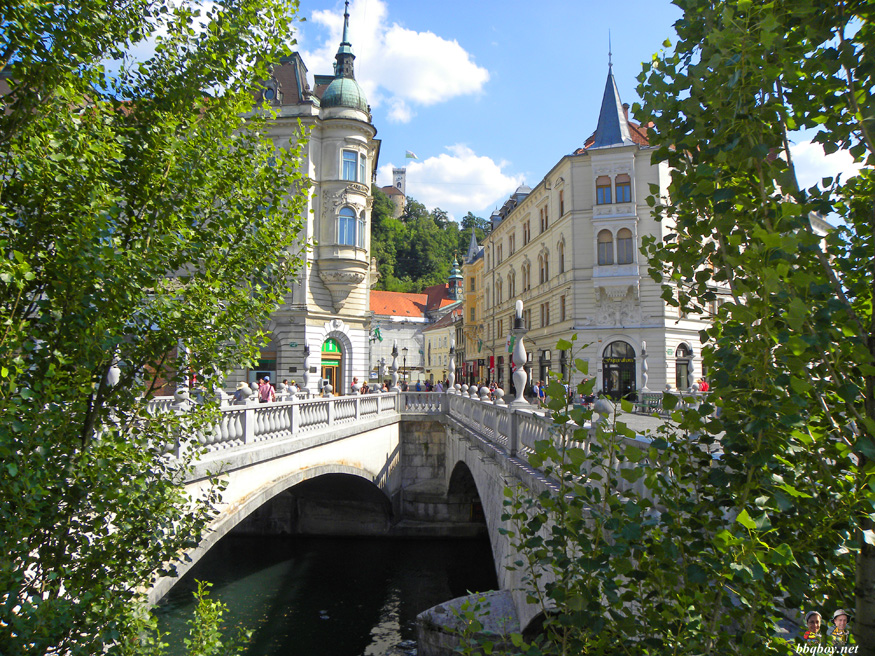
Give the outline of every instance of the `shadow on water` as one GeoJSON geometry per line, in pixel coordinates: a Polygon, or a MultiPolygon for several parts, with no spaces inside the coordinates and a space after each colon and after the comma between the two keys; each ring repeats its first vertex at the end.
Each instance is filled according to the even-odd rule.
{"type": "Polygon", "coordinates": [[[495,589],[497,584],[488,540],[414,540],[375,538],[327,538],[292,536],[260,537],[230,535],[221,540],[170,592],[159,609],[163,630],[171,632],[168,641],[177,649],[172,653],[181,654],[186,619],[194,608],[191,595],[198,579],[212,582],[211,596],[229,605],[226,627],[242,626],[255,631],[247,655],[332,656],[377,656],[406,653],[396,648],[401,642],[415,640],[415,616],[423,610],[466,593],[495,589]]]}

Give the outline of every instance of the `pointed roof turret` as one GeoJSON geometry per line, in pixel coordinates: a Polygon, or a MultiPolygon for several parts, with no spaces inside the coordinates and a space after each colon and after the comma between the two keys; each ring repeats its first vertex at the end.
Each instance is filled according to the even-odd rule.
{"type": "Polygon", "coordinates": [[[336,61],[334,69],[336,79],[341,77],[354,79],[354,73],[353,62],[355,58],[349,39],[349,2],[347,0],[345,4],[344,25],[342,39],[335,57],[336,61]]]}
{"type": "Polygon", "coordinates": [[[629,125],[625,109],[621,101],[618,89],[612,71],[612,64],[609,62],[609,69],[596,130],[593,136],[594,142],[587,147],[591,149],[615,146],[632,145],[634,142],[630,134],[629,125]]]}
{"type": "Polygon", "coordinates": [[[471,237],[468,250],[466,256],[467,261],[471,261],[475,257],[479,250],[479,246],[477,242],[476,235],[474,227],[471,227],[471,237]]]}
{"type": "Polygon", "coordinates": [[[353,63],[355,58],[349,39],[349,1],[347,0],[345,6],[343,36],[335,57],[334,78],[323,93],[321,100],[322,108],[341,107],[350,108],[359,110],[369,115],[369,107],[364,92],[355,80],[353,63]]]}

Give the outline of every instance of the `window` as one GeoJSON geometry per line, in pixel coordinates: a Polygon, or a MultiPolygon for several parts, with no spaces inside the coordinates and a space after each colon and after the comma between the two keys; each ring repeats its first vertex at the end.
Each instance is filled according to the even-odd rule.
{"type": "Polygon", "coordinates": [[[564,190],[560,190],[559,193],[559,211],[560,217],[565,214],[564,209],[564,190]]]}
{"type": "Polygon", "coordinates": [[[339,212],[338,235],[338,243],[343,245],[356,246],[356,230],[357,218],[355,213],[350,207],[344,207],[339,212]]]}
{"type": "Polygon", "coordinates": [[[546,253],[542,253],[544,254],[539,255],[539,284],[542,284],[548,281],[549,277],[549,255],[546,253]]]}
{"type": "Polygon", "coordinates": [[[524,245],[529,243],[531,237],[530,226],[530,221],[527,219],[523,225],[523,243],[524,245]]]}
{"type": "Polygon", "coordinates": [[[524,292],[529,290],[531,286],[530,271],[531,265],[525,262],[522,267],[522,291],[524,292]]]}
{"type": "Polygon", "coordinates": [[[472,307],[471,309],[470,307],[470,320],[473,324],[474,323],[476,319],[476,308],[472,307]]]}
{"type": "Polygon", "coordinates": [[[617,264],[631,264],[633,261],[633,252],[632,245],[633,241],[632,232],[626,228],[622,228],[617,235],[617,264]]]}
{"type": "Polygon", "coordinates": [[[545,327],[549,326],[550,321],[549,310],[549,302],[540,304],[541,322],[541,326],[545,327]]]}
{"type": "Polygon", "coordinates": [[[475,277],[472,276],[469,280],[469,291],[475,291],[475,277]]]}
{"type": "Polygon", "coordinates": [[[512,233],[512,234],[508,236],[508,241],[509,255],[512,255],[515,251],[515,233],[512,233]]]}
{"type": "Polygon", "coordinates": [[[611,232],[605,229],[599,232],[598,237],[598,265],[609,265],[613,264],[613,236],[611,232]]]}
{"type": "Polygon", "coordinates": [[[499,279],[496,286],[496,304],[498,305],[503,302],[503,285],[501,280],[499,279]]]}
{"type": "Polygon", "coordinates": [[[631,177],[627,174],[620,174],[615,178],[616,196],[616,202],[619,203],[631,202],[631,177]]]}
{"type": "Polygon", "coordinates": [[[559,301],[560,321],[564,322],[566,319],[566,295],[561,295],[559,301]]]}
{"type": "Polygon", "coordinates": [[[692,378],[692,351],[688,345],[682,343],[677,347],[675,355],[676,360],[675,364],[676,384],[676,389],[682,391],[690,389],[692,378]]]}
{"type": "Polygon", "coordinates": [[[490,289],[486,287],[485,294],[485,308],[487,308],[491,307],[490,302],[490,289]]]}
{"type": "Polygon", "coordinates": [[[513,298],[516,294],[515,283],[515,274],[513,270],[508,274],[507,281],[509,298],[513,298]]]}
{"type": "Polygon", "coordinates": [[[497,249],[497,263],[500,264],[503,260],[503,248],[502,244],[498,244],[497,249]]]}
{"type": "Polygon", "coordinates": [[[543,233],[547,228],[548,219],[547,214],[547,207],[545,206],[539,210],[540,232],[543,233]]]}
{"type": "Polygon", "coordinates": [[[505,334],[504,333],[503,319],[498,319],[498,324],[497,335],[501,336],[505,334]]]}
{"type": "Polygon", "coordinates": [[[350,150],[343,150],[343,158],[342,179],[345,180],[365,183],[365,168],[366,160],[365,156],[360,156],[356,151],[350,150]]]}
{"type": "Polygon", "coordinates": [[[611,180],[609,176],[599,176],[596,181],[596,203],[600,205],[603,204],[609,204],[612,202],[611,187],[611,180]]]}
{"type": "Polygon", "coordinates": [[[358,227],[357,238],[357,246],[360,248],[365,248],[365,216],[363,211],[359,216],[357,223],[358,227]]]}
{"type": "MultiPolygon", "coordinates": [[[[523,313],[524,325],[525,329],[531,329],[532,324],[531,317],[531,309],[525,309],[523,313]]],[[[531,357],[531,354],[528,355],[531,357]]]]}
{"type": "Polygon", "coordinates": [[[565,269],[565,252],[564,242],[560,242],[558,246],[558,265],[560,274],[564,273],[565,269]]]}

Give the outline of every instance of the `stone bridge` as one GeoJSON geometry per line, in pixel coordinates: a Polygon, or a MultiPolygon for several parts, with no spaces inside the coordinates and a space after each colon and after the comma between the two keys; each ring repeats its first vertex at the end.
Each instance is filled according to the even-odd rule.
{"type": "MultiPolygon", "coordinates": [[[[230,530],[258,518],[264,508],[277,503],[295,486],[329,476],[344,477],[362,499],[381,499],[386,511],[384,525],[373,530],[387,534],[403,525],[408,536],[439,522],[465,522],[481,516],[489,534],[499,586],[509,598],[521,627],[526,627],[540,610],[526,603],[519,573],[505,566],[516,559],[509,540],[500,530],[505,488],[522,483],[535,494],[556,486],[526,460],[536,441],[551,438],[553,423],[534,408],[508,407],[500,397],[493,401],[457,390],[447,393],[404,392],[311,399],[221,408],[221,420],[202,441],[209,450],[186,479],[187,490],[194,495],[209,484],[210,474],[221,473],[227,482],[218,514],[202,543],[177,569],[180,577],[230,530]]],[[[158,601],[179,578],[161,578],[150,593],[150,601],[158,601]]]]}

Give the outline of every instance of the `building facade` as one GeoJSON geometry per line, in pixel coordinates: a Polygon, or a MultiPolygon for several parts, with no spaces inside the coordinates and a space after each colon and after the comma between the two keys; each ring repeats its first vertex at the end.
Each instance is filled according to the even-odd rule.
{"type": "MultiPolygon", "coordinates": [[[[646,200],[653,184],[664,198],[670,177],[666,164],[653,165],[645,130],[628,119],[628,105],[622,104],[610,66],[597,127],[583,146],[561,159],[535,188],[520,187],[492,217],[493,230],[484,241],[482,272],[482,318],[490,378],[509,388],[511,369],[509,341],[517,298],[524,303],[529,380],[547,380],[549,372],[569,373],[575,358],[588,363],[588,375],[596,377],[596,391],[616,397],[631,396],[643,390],[687,389],[701,374],[699,331],[708,325],[709,317],[685,317],[662,298],[662,287],[648,275],[648,263],[640,251],[645,235],[662,239],[672,227],[654,220],[646,200]],[[577,336],[571,353],[556,350],[557,341],[577,336]]],[[[466,273],[477,283],[477,260],[466,262],[466,273]]],[[[581,374],[573,373],[572,383],[580,382],[581,374]]],[[[476,326],[466,334],[476,335],[476,326]]]]}
{"type": "Polygon", "coordinates": [[[257,103],[270,103],[278,114],[269,132],[278,149],[297,139],[300,122],[309,133],[302,165],[311,183],[304,215],[305,225],[302,237],[315,246],[306,252],[306,266],[301,269],[292,292],[280,310],[273,315],[268,327],[272,338],[256,368],[237,374],[236,380],[270,374],[272,382],[292,377],[303,386],[305,369],[309,371],[309,389],[315,393],[326,380],[337,393],[349,390],[353,376],[363,379],[369,370],[370,290],[378,275],[370,256],[371,185],[377,169],[380,145],[365,96],[354,75],[354,55],[348,39],[349,13],[344,13],[344,29],[332,75],[315,75],[313,89],[308,83],[306,66],[297,52],[285,58],[273,69],[272,77],[266,81],[257,103]]]}

